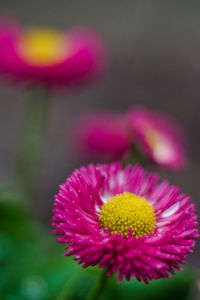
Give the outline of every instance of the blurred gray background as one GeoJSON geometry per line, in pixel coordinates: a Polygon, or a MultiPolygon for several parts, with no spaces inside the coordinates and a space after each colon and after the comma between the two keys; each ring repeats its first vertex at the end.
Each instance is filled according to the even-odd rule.
{"type": "MultiPolygon", "coordinates": [[[[80,115],[90,109],[104,109],[115,112],[122,112],[136,104],[144,105],[150,108],[158,109],[171,114],[181,122],[186,130],[190,144],[189,151],[190,162],[187,169],[182,173],[176,173],[161,171],[161,178],[169,178],[172,183],[180,186],[184,192],[190,195],[197,205],[197,212],[200,213],[200,132],[200,5],[199,1],[165,1],[103,0],[99,1],[79,0],[68,1],[38,0],[31,1],[23,0],[0,0],[0,16],[6,16],[15,17],[26,26],[49,26],[64,29],[72,25],[88,25],[94,27],[104,38],[110,53],[110,67],[104,76],[92,86],[88,86],[78,90],[57,92],[53,95],[49,103],[51,107],[48,128],[47,140],[38,188],[38,192],[33,204],[33,213],[40,220],[46,223],[49,229],[53,199],[53,195],[57,192],[58,186],[72,170],[85,162],[74,154],[71,136],[73,125],[80,115]]],[[[5,81],[0,81],[0,183],[7,186],[12,181],[16,150],[20,134],[20,128],[23,123],[25,97],[23,88],[8,85],[5,81]]],[[[196,255],[191,257],[193,264],[200,266],[198,245],[195,251],[196,255]]]]}

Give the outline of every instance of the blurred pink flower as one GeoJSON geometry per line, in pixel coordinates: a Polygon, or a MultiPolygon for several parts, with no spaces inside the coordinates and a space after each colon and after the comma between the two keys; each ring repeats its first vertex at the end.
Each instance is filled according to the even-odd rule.
{"type": "Polygon", "coordinates": [[[67,256],[74,255],[74,260],[83,265],[84,268],[97,265],[106,269],[108,276],[119,271],[119,280],[135,277],[139,281],[143,281],[147,284],[149,280],[164,278],[170,278],[169,273],[175,274],[175,270],[182,270],[180,264],[184,264],[188,254],[192,252],[195,243],[195,239],[199,237],[197,228],[197,217],[194,212],[194,205],[190,203],[190,198],[180,193],[179,188],[169,185],[166,181],[158,184],[158,174],[146,174],[144,169],[138,166],[133,167],[130,165],[123,169],[120,163],[112,163],[108,165],[90,165],[75,171],[60,188],[58,193],[55,197],[54,208],[54,214],[51,225],[56,229],[52,232],[59,236],[58,242],[66,244],[67,256]]]}
{"type": "Polygon", "coordinates": [[[172,119],[167,116],[162,114],[158,112],[152,111],[145,108],[141,108],[137,107],[132,109],[128,114],[128,118],[129,122],[130,132],[139,150],[145,155],[153,162],[160,166],[161,166],[173,169],[180,169],[184,166],[186,161],[184,141],[184,135],[176,122],[172,119]]]}
{"type": "Polygon", "coordinates": [[[66,85],[66,86],[83,83],[94,78],[97,75],[102,72],[106,64],[106,52],[103,44],[101,40],[95,33],[88,29],[80,28],[73,28],[69,29],[65,32],[61,32],[57,30],[46,28],[41,28],[23,29],[20,25],[13,22],[0,23],[0,74],[6,74],[16,79],[21,80],[31,81],[44,84],[49,86],[66,85]]]}
{"type": "Polygon", "coordinates": [[[76,131],[76,144],[81,151],[85,154],[91,157],[91,155],[100,158],[100,157],[112,159],[122,158],[129,151],[130,147],[126,126],[126,120],[123,116],[106,113],[94,113],[89,114],[89,113],[80,119],[76,131]]]}

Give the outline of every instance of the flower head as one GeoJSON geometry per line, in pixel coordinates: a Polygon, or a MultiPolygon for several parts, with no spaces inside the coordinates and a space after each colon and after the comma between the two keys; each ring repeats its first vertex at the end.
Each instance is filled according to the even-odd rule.
{"type": "Polygon", "coordinates": [[[68,85],[79,84],[93,78],[102,71],[105,65],[105,51],[102,43],[97,35],[86,29],[82,28],[72,28],[65,32],[61,32],[55,29],[43,28],[36,28],[26,29],[22,28],[17,24],[10,24],[0,24],[0,73],[9,75],[15,79],[38,82],[47,85],[68,85]]]}
{"type": "Polygon", "coordinates": [[[175,121],[168,117],[160,113],[143,108],[133,108],[128,114],[129,123],[130,131],[136,144],[141,152],[147,156],[152,161],[158,165],[169,168],[174,169],[179,169],[184,166],[186,158],[185,157],[183,142],[184,138],[182,133],[179,127],[175,121]]]}
{"type": "Polygon", "coordinates": [[[107,158],[112,159],[118,159],[127,153],[130,149],[128,134],[123,116],[115,115],[107,113],[92,113],[86,115],[79,120],[78,125],[76,131],[76,140],[77,148],[81,150],[85,154],[90,156],[107,158]]]}
{"type": "Polygon", "coordinates": [[[134,276],[139,281],[143,280],[146,284],[150,280],[161,278],[170,278],[169,273],[175,274],[175,269],[181,270],[180,264],[185,263],[186,257],[192,250],[195,243],[194,239],[198,237],[196,216],[194,212],[194,205],[190,203],[190,198],[180,193],[179,189],[164,182],[157,184],[158,176],[154,174],[146,175],[144,169],[138,166],[127,166],[124,170],[119,162],[108,165],[90,165],[86,168],[82,167],[74,172],[60,188],[59,193],[55,197],[53,222],[54,234],[59,235],[58,242],[66,244],[67,256],[74,255],[74,259],[85,267],[98,265],[102,268],[106,268],[109,276],[118,270],[120,280],[124,277],[128,280],[134,276]]]}

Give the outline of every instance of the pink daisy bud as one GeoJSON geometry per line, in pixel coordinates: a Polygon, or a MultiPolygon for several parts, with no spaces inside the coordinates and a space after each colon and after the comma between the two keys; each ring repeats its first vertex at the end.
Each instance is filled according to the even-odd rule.
{"type": "Polygon", "coordinates": [[[55,29],[43,28],[22,29],[18,24],[10,23],[5,23],[0,25],[0,73],[8,75],[16,79],[37,82],[50,86],[79,84],[92,79],[102,71],[106,64],[106,59],[105,50],[102,41],[95,33],[88,29],[80,28],[72,28],[63,33],[55,29]]]}
{"type": "Polygon", "coordinates": [[[145,155],[153,162],[160,166],[161,166],[173,169],[181,169],[185,165],[186,157],[184,151],[184,135],[176,122],[167,116],[160,113],[143,108],[135,108],[130,111],[128,115],[130,131],[135,142],[141,152],[145,155]]]}
{"type": "Polygon", "coordinates": [[[118,271],[120,281],[125,277],[128,281],[132,277],[147,284],[149,280],[161,278],[170,278],[170,273],[175,275],[175,270],[182,270],[180,264],[184,264],[188,254],[192,252],[198,233],[197,228],[197,217],[194,212],[194,205],[190,203],[190,198],[181,193],[177,187],[171,186],[166,182],[158,183],[158,174],[146,174],[144,169],[138,166],[133,167],[129,165],[124,170],[119,162],[107,165],[90,165],[75,171],[60,188],[59,193],[55,196],[54,211],[52,225],[55,229],[54,234],[59,235],[58,242],[66,244],[67,256],[74,255],[74,260],[86,267],[99,264],[100,268],[106,268],[108,276],[118,271]]]}
{"type": "Polygon", "coordinates": [[[130,145],[128,137],[128,133],[126,127],[124,118],[122,116],[105,113],[92,113],[86,115],[80,119],[76,131],[76,143],[78,147],[75,148],[81,149],[81,153],[83,153],[87,156],[91,157],[92,156],[100,158],[116,159],[120,158],[126,154],[130,149],[130,145]]]}

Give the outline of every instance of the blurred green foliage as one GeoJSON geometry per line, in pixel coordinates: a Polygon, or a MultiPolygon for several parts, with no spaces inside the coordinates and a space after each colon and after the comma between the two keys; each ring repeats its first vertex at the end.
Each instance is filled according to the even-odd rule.
{"type": "MultiPolygon", "coordinates": [[[[98,267],[90,268],[83,270],[80,265],[74,262],[72,258],[66,258],[63,254],[63,245],[58,245],[55,238],[50,233],[45,231],[40,225],[33,221],[29,213],[20,202],[15,195],[0,190],[0,293],[0,299],[7,300],[73,300],[84,299],[96,281],[99,273],[98,267]]],[[[158,280],[151,283],[147,286],[143,283],[139,283],[135,280],[127,282],[118,283],[116,275],[108,279],[105,290],[100,298],[102,300],[113,299],[155,300],[176,299],[191,300],[190,296],[195,284],[195,276],[191,270],[187,270],[174,276],[172,280],[158,280]]]]}

